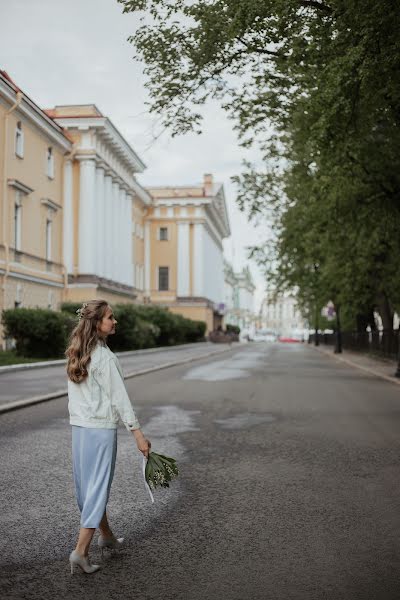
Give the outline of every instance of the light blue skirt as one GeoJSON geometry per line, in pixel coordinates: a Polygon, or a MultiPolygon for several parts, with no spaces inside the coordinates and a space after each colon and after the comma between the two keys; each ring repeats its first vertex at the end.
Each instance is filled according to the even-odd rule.
{"type": "Polygon", "coordinates": [[[80,527],[89,528],[98,528],[106,509],[114,473],[117,450],[117,429],[89,428],[72,425],[72,454],[73,474],[77,501],[81,515],[80,527]]]}

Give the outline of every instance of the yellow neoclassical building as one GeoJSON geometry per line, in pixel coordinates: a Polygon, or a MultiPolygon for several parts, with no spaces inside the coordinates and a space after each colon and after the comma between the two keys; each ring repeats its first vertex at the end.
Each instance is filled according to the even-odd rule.
{"type": "Polygon", "coordinates": [[[145,253],[146,269],[145,292],[151,302],[166,306],[172,311],[193,319],[206,321],[208,332],[223,324],[223,316],[225,311],[224,298],[224,272],[222,239],[231,235],[223,185],[214,181],[212,174],[205,174],[202,182],[196,185],[157,187],[147,188],[154,199],[145,222],[145,253]]]}
{"type": "Polygon", "coordinates": [[[64,218],[63,255],[68,275],[64,298],[69,301],[79,301],[89,298],[105,298],[109,303],[143,301],[144,289],[144,220],[152,201],[148,192],[140,186],[135,177],[144,170],[145,165],[108,118],[102,114],[95,105],[78,105],[74,106],[59,106],[45,111],[68,135],[73,143],[72,153],[64,160],[64,218]]]}
{"type": "MultiPolygon", "coordinates": [[[[67,273],[63,259],[63,182],[64,158],[70,154],[73,146],[61,127],[51,119],[26,95],[22,93],[6,72],[0,71],[0,209],[1,213],[0,230],[0,310],[22,306],[39,306],[57,309],[63,299],[67,278],[67,273]]],[[[4,347],[3,336],[0,328],[1,339],[0,346],[4,347]]]]}
{"type": "MultiPolygon", "coordinates": [[[[185,186],[144,188],[135,177],[145,169],[144,163],[109,119],[94,105],[64,105],[45,110],[38,107],[3,70],[0,74],[0,204],[1,216],[0,239],[0,310],[18,307],[44,307],[59,311],[62,301],[84,301],[90,298],[104,298],[110,302],[157,303],[190,318],[205,320],[208,332],[222,323],[224,311],[224,280],[222,239],[230,234],[223,184],[213,182],[212,175],[205,175],[202,184],[185,186]]],[[[9,347],[0,325],[0,349],[9,347]]]]}

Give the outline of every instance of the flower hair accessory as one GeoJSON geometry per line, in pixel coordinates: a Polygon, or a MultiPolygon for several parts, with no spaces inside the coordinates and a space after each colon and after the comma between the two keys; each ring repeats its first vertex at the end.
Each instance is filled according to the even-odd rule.
{"type": "Polygon", "coordinates": [[[77,309],[76,312],[78,314],[79,320],[80,321],[82,317],[83,310],[88,306],[88,303],[86,302],[84,302],[82,306],[82,307],[77,309]]]}

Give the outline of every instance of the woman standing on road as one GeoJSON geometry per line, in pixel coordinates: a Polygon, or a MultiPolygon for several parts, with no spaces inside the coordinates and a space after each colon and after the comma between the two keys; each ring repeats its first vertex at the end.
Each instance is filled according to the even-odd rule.
{"type": "Polygon", "coordinates": [[[107,336],[115,333],[116,321],[111,308],[105,300],[91,300],[78,309],[79,322],[72,332],[66,349],[68,382],[68,406],[72,428],[72,454],[73,472],[77,501],[81,513],[80,530],[76,547],[69,557],[72,574],[75,565],[79,565],[85,573],[92,573],[98,570],[101,566],[91,564],[88,555],[89,547],[97,527],[100,531],[98,543],[103,552],[104,548],[121,548],[124,538],[116,538],[111,530],[107,519],[106,508],[113,478],[117,449],[117,428],[119,419],[123,422],[126,428],[133,433],[139,450],[147,458],[151,445],[142,432],[125,387],[123,373],[117,357],[109,348],[106,343],[107,336]]]}

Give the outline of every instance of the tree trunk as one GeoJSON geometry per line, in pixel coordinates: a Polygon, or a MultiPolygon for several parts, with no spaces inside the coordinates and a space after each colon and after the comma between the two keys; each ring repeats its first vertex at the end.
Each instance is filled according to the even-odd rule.
{"type": "Polygon", "coordinates": [[[315,346],[319,346],[318,327],[319,329],[319,310],[317,305],[315,312],[315,338],[314,342],[315,346]]]}
{"type": "Polygon", "coordinates": [[[380,292],[377,297],[377,303],[379,314],[382,320],[383,328],[385,330],[393,330],[393,321],[394,313],[387,296],[385,292],[380,292]]]}
{"type": "Polygon", "coordinates": [[[374,316],[374,312],[372,308],[370,311],[364,313],[360,313],[356,315],[356,327],[358,332],[365,332],[369,325],[372,331],[376,331],[377,327],[374,316]]]}
{"type": "Polygon", "coordinates": [[[377,304],[379,313],[382,320],[383,329],[382,336],[381,346],[381,350],[384,356],[389,356],[390,352],[392,338],[394,334],[393,329],[393,321],[394,313],[387,296],[384,291],[379,293],[377,298],[378,302],[377,304]]]}
{"type": "Polygon", "coordinates": [[[335,305],[336,319],[336,327],[335,346],[334,353],[342,353],[342,335],[340,317],[340,307],[339,305],[335,305]]]}

